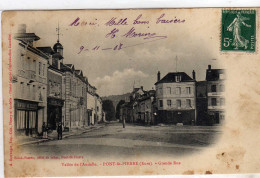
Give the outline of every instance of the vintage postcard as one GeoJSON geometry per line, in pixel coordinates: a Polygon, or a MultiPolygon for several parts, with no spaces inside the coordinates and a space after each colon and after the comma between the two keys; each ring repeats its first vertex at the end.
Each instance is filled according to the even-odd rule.
{"type": "Polygon", "coordinates": [[[7,11],[2,14],[3,81],[4,147],[5,177],[50,176],[95,176],[140,175],[205,174],[227,174],[260,173],[260,132],[260,99],[259,8],[195,8],[193,9],[160,9],[92,10],[28,11],[7,11]]]}

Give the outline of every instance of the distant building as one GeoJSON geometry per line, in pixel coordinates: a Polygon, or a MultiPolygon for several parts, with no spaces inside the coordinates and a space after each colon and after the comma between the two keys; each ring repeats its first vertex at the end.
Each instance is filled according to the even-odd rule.
{"type": "Polygon", "coordinates": [[[223,121],[225,117],[225,99],[224,95],[225,87],[225,80],[226,78],[224,69],[211,69],[211,65],[208,65],[208,68],[206,72],[207,89],[208,107],[208,113],[213,122],[213,124],[217,124],[221,123],[222,119],[223,121]]]}
{"type": "Polygon", "coordinates": [[[153,124],[155,123],[155,119],[154,115],[155,111],[154,107],[155,101],[155,90],[145,91],[142,86],[139,88],[134,88],[130,96],[125,99],[125,103],[121,105],[120,110],[120,120],[126,119],[125,120],[126,122],[131,123],[153,124]]]}
{"type": "Polygon", "coordinates": [[[158,81],[155,83],[156,87],[156,98],[158,110],[158,122],[167,123],[175,123],[192,124],[196,123],[196,88],[195,73],[193,70],[193,79],[184,72],[175,72],[169,73],[164,77],[160,80],[160,71],[157,75],[158,81]]]}
{"type": "Polygon", "coordinates": [[[27,33],[25,24],[19,26],[18,32],[15,36],[16,41],[15,41],[13,46],[16,51],[13,57],[13,66],[12,77],[13,85],[14,111],[14,115],[15,131],[16,133],[29,136],[29,135],[34,136],[42,134],[42,128],[43,122],[47,122],[47,66],[50,55],[46,54],[38,49],[34,47],[34,42],[40,39],[38,36],[33,33],[27,33]]]}
{"type": "Polygon", "coordinates": [[[103,118],[104,115],[102,105],[103,104],[102,101],[101,97],[97,94],[95,95],[96,107],[96,112],[97,122],[99,123],[104,121],[103,118]]]}
{"type": "Polygon", "coordinates": [[[154,106],[155,102],[155,90],[149,90],[151,91],[146,91],[138,100],[139,110],[138,115],[141,122],[149,125],[151,124],[155,124],[155,114],[154,116],[155,111],[154,106]]]}
{"type": "Polygon", "coordinates": [[[125,98],[125,102],[122,106],[121,104],[120,119],[121,120],[125,119],[126,122],[132,123],[140,121],[140,109],[138,100],[145,92],[143,89],[142,85],[140,88],[133,88],[133,90],[129,96],[125,98]]]}

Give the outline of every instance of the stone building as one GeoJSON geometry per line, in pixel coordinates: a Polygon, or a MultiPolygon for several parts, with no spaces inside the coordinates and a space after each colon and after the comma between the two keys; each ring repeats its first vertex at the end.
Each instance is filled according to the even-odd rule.
{"type": "Polygon", "coordinates": [[[61,122],[64,124],[64,115],[63,111],[64,99],[64,91],[62,86],[63,80],[63,74],[60,68],[61,62],[63,58],[57,50],[57,45],[55,44],[53,49],[50,47],[38,47],[36,48],[47,54],[51,56],[50,57],[48,63],[48,72],[47,79],[48,77],[47,85],[48,83],[47,92],[47,127],[52,130],[56,130],[58,123],[61,122]]]}
{"type": "Polygon", "coordinates": [[[125,120],[126,122],[133,123],[151,124],[155,124],[155,90],[153,90],[145,91],[142,86],[139,88],[133,88],[133,90],[130,95],[130,96],[125,99],[125,103],[121,105],[120,110],[120,120],[126,119],[125,120]]]}
{"type": "Polygon", "coordinates": [[[196,97],[197,115],[197,125],[210,125],[210,121],[208,115],[208,107],[207,90],[207,81],[198,81],[196,84],[196,97]]]}
{"type": "Polygon", "coordinates": [[[77,120],[76,120],[78,105],[79,105],[77,96],[76,95],[76,87],[77,79],[75,75],[75,69],[73,64],[65,64],[61,63],[61,69],[63,73],[64,78],[65,90],[65,101],[64,105],[65,113],[65,122],[64,126],[69,129],[77,127],[77,120]]]}
{"type": "Polygon", "coordinates": [[[96,107],[96,111],[97,121],[99,123],[104,121],[103,118],[103,114],[104,116],[102,105],[103,103],[101,98],[97,93],[95,96],[96,107]]]}
{"type": "Polygon", "coordinates": [[[226,78],[224,69],[212,69],[210,64],[209,66],[208,64],[208,68],[206,72],[207,90],[208,108],[208,112],[209,116],[214,124],[219,124],[225,117],[225,98],[224,94],[225,88],[225,83],[224,83],[226,78]]]}
{"type": "Polygon", "coordinates": [[[155,111],[154,107],[155,95],[155,90],[149,90],[151,91],[146,91],[138,100],[139,109],[138,116],[142,123],[150,125],[151,124],[155,124],[155,114],[154,116],[155,111]]]}
{"type": "Polygon", "coordinates": [[[155,83],[156,87],[156,98],[158,110],[158,122],[167,123],[171,123],[196,124],[196,88],[195,73],[193,70],[193,79],[184,72],[175,72],[169,73],[164,77],[160,80],[160,71],[157,75],[158,81],[155,83]]]}
{"type": "Polygon", "coordinates": [[[26,25],[19,25],[19,29],[17,34],[15,34],[15,40],[13,44],[13,47],[15,51],[13,58],[13,68],[12,75],[13,86],[14,110],[14,114],[15,132],[19,134],[20,133],[24,135],[38,135],[42,134],[42,126],[43,122],[47,122],[47,68],[48,60],[50,57],[49,55],[44,53],[35,47],[35,42],[40,39],[38,36],[33,33],[26,32],[26,25]]]}
{"type": "Polygon", "coordinates": [[[125,121],[130,123],[139,122],[141,121],[139,112],[140,108],[139,105],[138,100],[145,92],[143,89],[142,85],[140,88],[133,88],[133,90],[128,97],[125,98],[125,103],[121,105],[120,112],[120,120],[126,119],[125,120],[125,121]]]}
{"type": "Polygon", "coordinates": [[[80,127],[87,125],[88,121],[87,123],[87,86],[86,79],[83,75],[83,74],[82,70],[75,70],[76,82],[76,96],[78,99],[78,106],[76,116],[76,124],[79,128],[80,127]]]}
{"type": "Polygon", "coordinates": [[[96,106],[96,88],[93,86],[88,82],[87,85],[87,111],[88,121],[88,125],[93,125],[97,123],[97,119],[96,106]]]}

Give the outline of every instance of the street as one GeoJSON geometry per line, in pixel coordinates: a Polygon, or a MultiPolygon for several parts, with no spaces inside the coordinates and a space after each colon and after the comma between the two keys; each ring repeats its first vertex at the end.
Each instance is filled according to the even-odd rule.
{"type": "Polygon", "coordinates": [[[208,146],[214,144],[217,140],[217,138],[221,133],[218,126],[178,126],[172,125],[150,126],[143,126],[130,124],[126,124],[126,128],[123,130],[122,123],[109,123],[98,129],[79,135],[71,136],[62,140],[57,140],[21,146],[22,152],[29,154],[34,154],[46,156],[50,156],[79,155],[101,157],[110,157],[117,156],[124,157],[136,155],[151,155],[158,154],[167,156],[170,155],[180,156],[185,155],[202,150],[208,146]]]}

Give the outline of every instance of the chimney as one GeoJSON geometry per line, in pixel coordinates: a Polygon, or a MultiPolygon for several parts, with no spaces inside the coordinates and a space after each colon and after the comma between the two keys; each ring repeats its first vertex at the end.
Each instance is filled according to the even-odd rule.
{"type": "Polygon", "coordinates": [[[19,24],[18,29],[18,33],[26,33],[26,24],[19,24]]]}
{"type": "Polygon", "coordinates": [[[160,71],[158,71],[157,76],[157,81],[160,81],[160,71]]]}
{"type": "Polygon", "coordinates": [[[196,80],[196,74],[194,70],[192,72],[193,79],[196,80]]]}
{"type": "Polygon", "coordinates": [[[211,65],[208,65],[208,70],[211,70],[211,65]]]}

